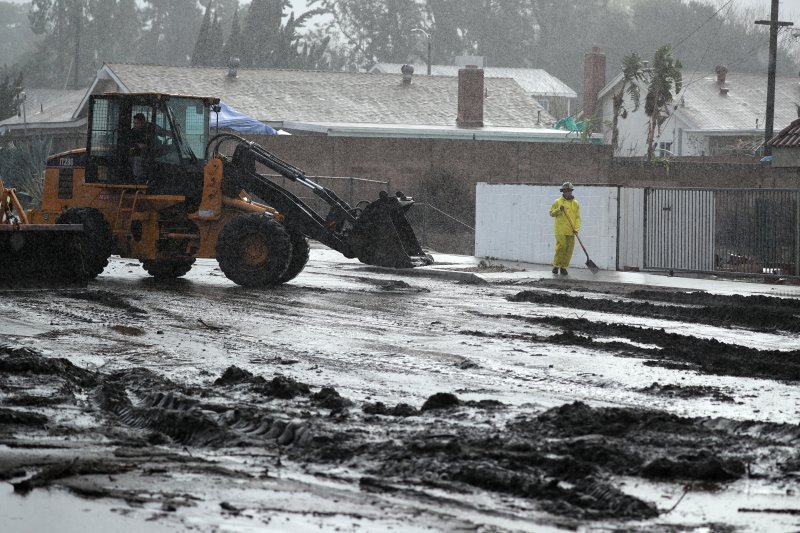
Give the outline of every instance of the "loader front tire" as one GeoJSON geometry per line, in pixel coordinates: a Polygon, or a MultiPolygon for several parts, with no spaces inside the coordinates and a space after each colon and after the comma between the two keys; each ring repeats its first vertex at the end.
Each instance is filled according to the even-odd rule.
{"type": "Polygon", "coordinates": [[[239,215],[226,224],[219,234],[216,253],[218,263],[223,273],[233,282],[246,287],[267,287],[277,285],[284,282],[283,277],[291,261],[292,251],[290,236],[284,227],[276,221],[262,214],[253,213],[239,215]]]}
{"type": "Polygon", "coordinates": [[[302,234],[294,232],[289,232],[292,249],[291,259],[288,267],[286,271],[281,277],[280,283],[287,282],[295,278],[303,270],[309,259],[310,248],[307,238],[302,234]]]}
{"type": "Polygon", "coordinates": [[[108,264],[108,260],[112,252],[113,246],[113,238],[108,223],[98,210],[91,208],[69,208],[60,214],[56,220],[56,224],[83,224],[84,232],[80,239],[80,244],[84,259],[84,269],[89,279],[93,279],[101,273],[108,264]]]}
{"type": "Polygon", "coordinates": [[[188,273],[195,262],[195,258],[188,258],[184,260],[169,261],[149,260],[141,260],[142,266],[150,275],[157,279],[165,280],[178,278],[188,273]]]}

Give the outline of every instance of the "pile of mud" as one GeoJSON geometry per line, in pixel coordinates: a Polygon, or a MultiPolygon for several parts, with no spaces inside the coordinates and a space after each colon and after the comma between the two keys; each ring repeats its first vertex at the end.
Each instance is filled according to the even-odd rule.
{"type": "Polygon", "coordinates": [[[509,297],[510,301],[549,305],[600,312],[711,325],[721,327],[737,327],[769,332],[782,331],[795,333],[800,331],[800,300],[778,298],[765,296],[713,295],[702,292],[675,292],[636,290],[629,293],[627,299],[601,298],[590,298],[541,290],[528,290],[509,297]]]}
{"type": "MultiPolygon", "coordinates": [[[[187,387],[142,368],[110,373],[88,371],[61,359],[49,359],[34,351],[0,346],[0,444],[18,450],[67,437],[93,444],[72,450],[76,457],[66,463],[37,454],[0,456],[0,479],[11,480],[17,493],[26,493],[39,487],[59,485],[86,496],[135,497],[110,479],[120,473],[148,475],[157,470],[223,475],[213,461],[181,453],[185,450],[275,450],[275,469],[290,461],[320,475],[344,468],[357,473],[356,483],[365,491],[396,493],[433,490],[453,495],[482,492],[525,499],[534,507],[564,518],[583,520],[606,518],[639,520],[656,517],[665,510],[624,491],[618,479],[623,476],[684,482],[725,483],[752,475],[782,480],[800,464],[796,445],[800,432],[796,426],[680,417],[659,411],[623,408],[594,408],[577,401],[541,412],[526,412],[498,424],[498,415],[509,409],[497,400],[463,401],[449,391],[435,394],[418,407],[403,403],[391,407],[378,402],[358,404],[340,395],[334,386],[315,388],[283,374],[268,379],[234,367],[202,386],[187,387]],[[76,408],[94,422],[88,427],[67,415],[76,408]],[[769,456],[755,452],[768,446],[769,456]]],[[[224,476],[248,478],[270,475],[270,469],[224,471],[224,476]]],[[[182,497],[180,505],[191,505],[191,497],[182,497]]]]}
{"type": "MultiPolygon", "coordinates": [[[[772,379],[784,381],[800,381],[800,350],[763,350],[696,336],[668,332],[664,330],[582,318],[537,315],[533,316],[507,315],[506,318],[558,328],[559,332],[553,335],[490,333],[479,331],[461,331],[472,336],[514,338],[530,342],[587,347],[621,356],[647,359],[648,364],[712,374],[772,379]]],[[[630,296],[675,303],[676,305],[634,301],[627,299],[593,298],[539,290],[527,290],[509,297],[510,301],[601,312],[647,318],[706,324],[718,327],[736,327],[744,331],[769,331],[775,333],[800,331],[800,301],[762,296],[724,296],[701,293],[672,293],[652,291],[634,291],[630,296]]]]}

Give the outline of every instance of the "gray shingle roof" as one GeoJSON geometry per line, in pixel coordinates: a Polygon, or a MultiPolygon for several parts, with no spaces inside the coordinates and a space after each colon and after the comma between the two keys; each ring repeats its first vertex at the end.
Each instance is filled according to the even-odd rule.
{"type": "MultiPolygon", "coordinates": [[[[755,74],[728,72],[724,86],[728,89],[727,95],[720,94],[720,87],[717,83],[716,75],[703,73],[684,73],[683,78],[686,85],[676,103],[684,103],[678,107],[681,114],[698,129],[711,130],[755,130],[757,119],[759,128],[763,129],[765,121],[767,93],[767,74],[755,74]]],[[[800,81],[795,77],[778,77],[776,81],[774,122],[776,129],[785,127],[798,116],[794,102],[800,102],[800,81]]]]}
{"type": "MultiPolygon", "coordinates": [[[[716,74],[704,72],[683,72],[684,87],[681,94],[675,101],[678,106],[676,112],[697,130],[718,131],[745,131],[756,130],[756,119],[759,129],[763,130],[765,121],[767,93],[767,79],[766,74],[737,73],[728,71],[724,85],[728,90],[727,95],[720,94],[720,87],[717,83],[716,74]]],[[[795,103],[800,103],[800,80],[795,77],[776,77],[774,124],[775,129],[783,128],[798,116],[795,103]]],[[[617,89],[623,75],[619,74],[601,90],[598,96],[604,98],[617,89]]],[[[643,85],[643,94],[646,89],[643,85]]]]}
{"type": "MultiPolygon", "coordinates": [[[[577,98],[576,92],[560,80],[543,69],[520,68],[486,67],[484,71],[486,78],[512,78],[529,94],[544,96],[555,96],[569,98],[577,98]]],[[[459,67],[446,65],[431,65],[431,75],[438,76],[457,76],[459,67]]],[[[399,73],[402,65],[393,63],[378,63],[373,67],[372,72],[391,73],[399,73]]],[[[414,65],[415,73],[423,74],[427,72],[427,65],[414,65]]]]}
{"type": "MultiPolygon", "coordinates": [[[[72,121],[73,113],[86,93],[86,89],[73,90],[26,89],[25,112],[25,119],[28,124],[48,124],[67,123],[72,121]]],[[[14,116],[0,122],[0,126],[10,126],[23,124],[23,116],[14,116]]]]}
{"type": "MultiPolygon", "coordinates": [[[[122,85],[121,89],[133,92],[157,92],[217,97],[233,108],[264,122],[302,121],[309,122],[427,125],[436,126],[455,125],[457,110],[458,81],[456,77],[414,76],[411,85],[403,85],[400,74],[377,74],[338,72],[259,69],[239,69],[237,78],[228,78],[227,68],[162,66],[129,64],[109,64],[104,67],[122,85]]],[[[485,126],[528,128],[536,126],[538,112],[544,124],[553,124],[553,118],[512,79],[487,78],[484,83],[487,93],[484,110],[485,126]]]]}

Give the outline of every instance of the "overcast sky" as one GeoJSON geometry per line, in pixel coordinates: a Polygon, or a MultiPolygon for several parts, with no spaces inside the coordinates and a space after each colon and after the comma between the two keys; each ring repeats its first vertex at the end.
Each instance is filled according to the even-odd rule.
{"type": "MultiPolygon", "coordinates": [[[[771,0],[733,0],[735,5],[743,7],[754,7],[763,9],[764,13],[769,13],[771,4],[771,0]]],[[[780,13],[790,14],[796,16],[800,10],[800,3],[796,0],[781,0],[780,5],[780,13]]],[[[301,11],[305,6],[305,0],[290,0],[296,13],[301,11]]],[[[727,0],[704,0],[707,2],[716,5],[723,5],[727,0]]],[[[30,0],[2,0],[22,4],[30,4],[30,0]]],[[[800,25],[800,21],[795,21],[797,25],[800,25]]],[[[240,4],[249,3],[240,1],[240,4]]]]}
{"type": "MultiPolygon", "coordinates": [[[[780,19],[794,22],[796,27],[800,28],[800,0],[780,0],[780,19]]],[[[769,17],[771,5],[771,0],[732,0],[734,5],[743,8],[756,8],[762,13],[765,18],[769,17]]],[[[305,11],[306,0],[291,0],[292,7],[296,14],[305,11]]],[[[711,4],[719,6],[726,4],[728,0],[702,0],[711,4]]],[[[21,4],[30,4],[31,0],[0,0],[21,4]]],[[[250,2],[240,1],[240,5],[250,2]]]]}

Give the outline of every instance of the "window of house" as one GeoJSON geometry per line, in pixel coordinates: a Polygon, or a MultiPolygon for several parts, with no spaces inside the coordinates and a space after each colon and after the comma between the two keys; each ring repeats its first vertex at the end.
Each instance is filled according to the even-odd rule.
{"type": "Polygon", "coordinates": [[[657,142],[656,153],[657,157],[666,157],[674,155],[672,151],[672,142],[657,142]]]}

